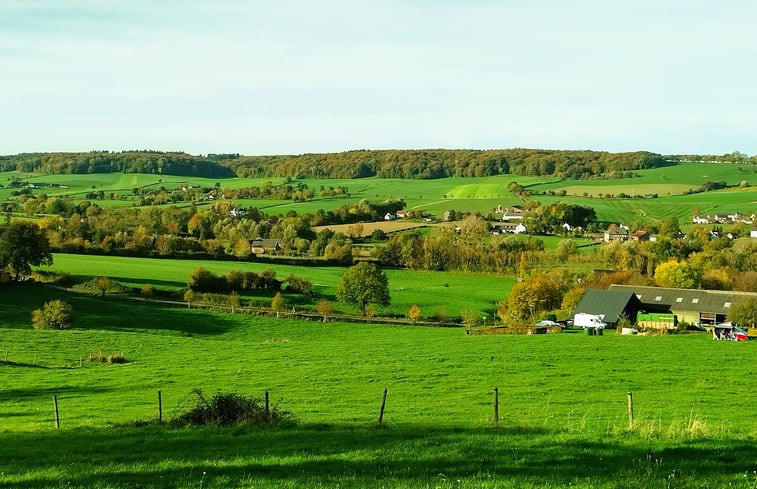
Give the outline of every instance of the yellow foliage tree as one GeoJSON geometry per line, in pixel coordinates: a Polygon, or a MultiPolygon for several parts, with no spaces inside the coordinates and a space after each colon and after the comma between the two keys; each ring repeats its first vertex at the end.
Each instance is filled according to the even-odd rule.
{"type": "Polygon", "coordinates": [[[413,304],[409,309],[408,314],[408,316],[414,324],[417,320],[420,316],[421,312],[420,308],[415,304],[413,304]]]}

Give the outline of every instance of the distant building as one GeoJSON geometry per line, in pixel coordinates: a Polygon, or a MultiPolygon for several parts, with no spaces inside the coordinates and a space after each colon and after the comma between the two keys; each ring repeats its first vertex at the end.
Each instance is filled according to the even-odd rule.
{"type": "Polygon", "coordinates": [[[387,212],[384,217],[384,220],[387,221],[391,221],[395,219],[395,215],[390,212],[387,212]]]}
{"type": "Polygon", "coordinates": [[[614,240],[624,241],[628,239],[628,228],[621,226],[610,228],[604,232],[604,241],[607,242],[616,241],[614,240]]]}
{"type": "Polygon", "coordinates": [[[604,320],[609,328],[615,328],[618,322],[624,318],[631,322],[635,321],[636,316],[639,311],[643,310],[643,306],[639,300],[631,290],[617,290],[587,289],[574,311],[573,315],[581,313],[602,316],[604,320]]]}
{"type": "Polygon", "coordinates": [[[277,239],[262,239],[258,238],[250,242],[250,251],[255,254],[265,254],[274,252],[282,249],[281,245],[281,241],[277,239]]]}
{"type": "Polygon", "coordinates": [[[647,241],[651,238],[650,237],[648,232],[641,230],[637,230],[639,231],[636,231],[630,235],[631,240],[636,241],[647,241]]]}
{"type": "Polygon", "coordinates": [[[634,292],[646,311],[653,312],[668,310],[678,316],[679,321],[684,321],[705,326],[709,326],[726,321],[731,306],[740,299],[744,297],[757,297],[757,293],[731,291],[651,287],[628,285],[614,285],[610,285],[610,291],[630,291],[634,292]]]}
{"type": "Polygon", "coordinates": [[[503,210],[503,214],[501,220],[504,221],[515,220],[519,220],[523,218],[523,211],[521,207],[517,206],[511,206],[513,207],[508,207],[503,210]]]}

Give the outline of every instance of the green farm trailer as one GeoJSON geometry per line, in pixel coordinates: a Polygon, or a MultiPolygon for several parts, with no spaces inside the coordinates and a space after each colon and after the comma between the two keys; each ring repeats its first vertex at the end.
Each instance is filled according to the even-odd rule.
{"type": "Polygon", "coordinates": [[[636,323],[637,328],[646,329],[668,330],[676,328],[678,321],[676,316],[671,313],[649,313],[641,311],[637,314],[636,323]]]}

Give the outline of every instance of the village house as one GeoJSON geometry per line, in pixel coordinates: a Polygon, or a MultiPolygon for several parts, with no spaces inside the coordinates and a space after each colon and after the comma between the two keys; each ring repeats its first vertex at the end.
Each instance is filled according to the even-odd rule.
{"type": "Polygon", "coordinates": [[[650,237],[649,233],[643,230],[639,230],[634,232],[630,235],[631,240],[636,241],[649,241],[650,237]]]}
{"type": "Polygon", "coordinates": [[[229,211],[229,213],[232,217],[241,218],[245,217],[247,213],[247,210],[243,208],[234,208],[229,211]]]}
{"type": "Polygon", "coordinates": [[[250,244],[250,251],[255,254],[266,254],[275,252],[282,249],[281,242],[279,239],[263,239],[259,238],[251,241],[250,244]]]}
{"type": "Polygon", "coordinates": [[[521,207],[515,206],[504,208],[502,217],[501,218],[502,221],[519,220],[523,218],[523,211],[521,207]]]}
{"type": "Polygon", "coordinates": [[[628,229],[629,228],[621,224],[620,226],[615,227],[611,227],[606,230],[604,234],[604,241],[607,242],[615,241],[616,240],[623,241],[627,240],[629,235],[628,229]]]}

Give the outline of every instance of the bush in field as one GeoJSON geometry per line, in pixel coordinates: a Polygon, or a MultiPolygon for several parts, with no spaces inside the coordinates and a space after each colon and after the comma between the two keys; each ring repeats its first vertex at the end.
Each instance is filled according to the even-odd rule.
{"type": "Polygon", "coordinates": [[[273,298],[271,302],[271,308],[276,311],[283,311],[286,307],[284,299],[280,292],[277,292],[275,296],[273,298]]]}
{"type": "Polygon", "coordinates": [[[217,275],[213,272],[202,267],[198,267],[191,273],[188,284],[188,287],[195,292],[225,292],[228,288],[226,277],[217,275]]]}
{"type": "Polygon", "coordinates": [[[93,278],[93,280],[90,283],[92,288],[101,294],[103,298],[107,292],[122,292],[124,288],[120,283],[114,280],[104,276],[93,278]]]}
{"type": "Polygon", "coordinates": [[[230,306],[232,306],[232,310],[233,312],[233,308],[238,307],[241,305],[241,299],[239,295],[236,291],[232,291],[227,297],[227,301],[230,306]]]}
{"type": "Polygon", "coordinates": [[[328,300],[324,299],[320,299],[316,305],[316,311],[323,316],[324,322],[328,316],[332,313],[333,309],[332,304],[328,300]]]}
{"type": "Polygon", "coordinates": [[[236,425],[269,426],[284,424],[293,424],[296,420],[291,413],[271,407],[267,410],[265,404],[258,399],[247,397],[234,393],[225,394],[217,393],[208,401],[200,390],[194,390],[198,402],[188,411],[172,421],[175,426],[200,425],[222,426],[226,427],[236,425]]]}
{"type": "Polygon", "coordinates": [[[312,283],[304,278],[297,277],[290,274],[286,280],[288,285],[287,286],[287,292],[292,292],[301,294],[308,297],[313,296],[312,283]]]}
{"type": "Polygon", "coordinates": [[[118,364],[127,363],[123,352],[119,352],[103,353],[101,350],[97,352],[90,354],[90,361],[98,363],[103,363],[118,364]]]}
{"type": "Polygon", "coordinates": [[[63,330],[71,327],[73,320],[73,310],[70,304],[64,302],[59,300],[54,300],[44,304],[42,308],[33,311],[32,316],[32,321],[34,329],[46,329],[63,330]]]}
{"type": "Polygon", "coordinates": [[[191,306],[191,303],[197,301],[197,295],[193,290],[189,289],[183,294],[183,300],[187,302],[188,306],[191,306]]]}
{"type": "Polygon", "coordinates": [[[467,328],[476,327],[480,325],[481,318],[477,312],[473,310],[469,309],[463,309],[461,312],[461,318],[464,324],[467,328]]]}
{"type": "Polygon", "coordinates": [[[149,298],[154,296],[154,289],[151,285],[147,284],[143,284],[140,290],[140,294],[142,297],[149,298]]]}

